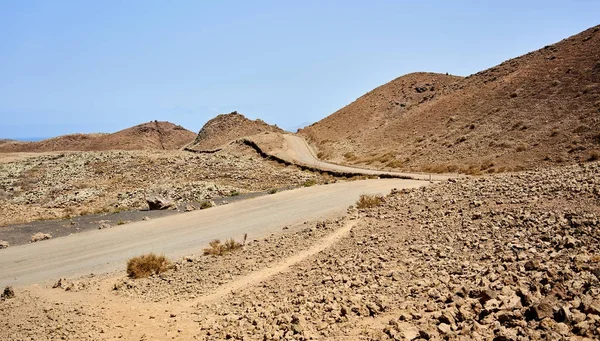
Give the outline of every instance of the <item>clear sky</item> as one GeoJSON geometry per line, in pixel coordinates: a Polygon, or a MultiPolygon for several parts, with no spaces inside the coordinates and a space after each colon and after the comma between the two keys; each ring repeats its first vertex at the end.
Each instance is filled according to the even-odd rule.
{"type": "Polygon", "coordinates": [[[0,0],[0,137],[45,137],[77,132],[111,132],[150,120],[168,120],[195,131],[215,115],[236,110],[251,118],[260,118],[288,129],[323,118],[372,89],[406,73],[421,71],[441,72],[465,76],[577,33],[600,23],[600,0],[560,1],[413,1],[166,1],[141,0],[115,1],[55,1],[0,0]]]}

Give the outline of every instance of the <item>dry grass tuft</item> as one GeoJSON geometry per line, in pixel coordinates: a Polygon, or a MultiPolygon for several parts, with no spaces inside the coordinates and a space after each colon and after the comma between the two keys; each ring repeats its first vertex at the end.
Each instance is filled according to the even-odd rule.
{"type": "Polygon", "coordinates": [[[240,249],[244,246],[247,235],[244,235],[244,244],[238,243],[232,238],[228,239],[222,245],[219,239],[214,240],[209,243],[209,247],[204,249],[203,254],[206,255],[212,255],[221,256],[236,250],[240,249]]]}
{"type": "Polygon", "coordinates": [[[159,274],[164,272],[168,270],[171,266],[170,262],[164,255],[158,256],[152,253],[136,257],[129,260],[127,264],[127,273],[129,277],[134,278],[144,278],[154,274],[159,274]]]}
{"type": "Polygon", "coordinates": [[[362,194],[359,199],[356,205],[358,209],[372,208],[378,206],[382,204],[384,200],[382,196],[378,195],[376,195],[362,194]]]}

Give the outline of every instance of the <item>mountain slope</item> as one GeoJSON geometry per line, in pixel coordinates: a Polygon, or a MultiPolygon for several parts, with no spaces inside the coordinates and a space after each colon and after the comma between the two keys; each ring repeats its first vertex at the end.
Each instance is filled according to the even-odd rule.
{"type": "Polygon", "coordinates": [[[333,161],[416,170],[442,171],[489,172],[528,168],[543,164],[580,161],[595,158],[600,147],[600,27],[596,26],[555,44],[527,54],[465,78],[419,73],[401,77],[372,91],[330,116],[299,132],[319,148],[322,156],[333,161]],[[407,98],[414,98],[403,109],[398,103],[407,103],[407,98]],[[430,83],[434,87],[433,92],[422,84],[430,83]]]}
{"type": "Polygon", "coordinates": [[[213,151],[219,149],[224,145],[238,138],[258,134],[264,132],[284,132],[275,125],[270,125],[261,120],[251,120],[240,114],[236,111],[226,114],[221,114],[210,120],[205,124],[199,132],[194,142],[186,148],[196,151],[213,151]]]}
{"type": "Polygon", "coordinates": [[[196,134],[182,127],[169,122],[163,122],[153,121],[129,128],[110,134],[70,134],[36,142],[9,142],[0,144],[0,152],[38,152],[61,151],[90,151],[113,150],[158,150],[165,149],[167,150],[178,149],[191,142],[196,134]]]}

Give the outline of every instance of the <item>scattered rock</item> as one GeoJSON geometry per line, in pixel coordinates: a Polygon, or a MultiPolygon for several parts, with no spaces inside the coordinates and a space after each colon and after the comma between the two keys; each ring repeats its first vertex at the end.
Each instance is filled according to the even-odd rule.
{"type": "Polygon", "coordinates": [[[32,243],[41,241],[46,240],[51,238],[53,237],[49,234],[47,234],[40,232],[37,233],[31,236],[30,242],[32,243]]]}

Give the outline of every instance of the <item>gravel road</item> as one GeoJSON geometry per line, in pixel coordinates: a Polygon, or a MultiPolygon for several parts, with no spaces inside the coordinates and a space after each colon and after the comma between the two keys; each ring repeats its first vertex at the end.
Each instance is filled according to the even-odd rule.
{"type": "Polygon", "coordinates": [[[173,258],[198,252],[213,239],[240,238],[247,232],[250,239],[258,238],[280,230],[285,226],[342,214],[348,206],[354,204],[361,193],[387,193],[393,188],[411,188],[426,185],[425,181],[393,179],[382,179],[342,183],[298,189],[234,203],[205,210],[133,223],[106,230],[98,230],[0,250],[0,288],[9,285],[20,286],[93,273],[98,274],[125,268],[126,261],[131,257],[150,252],[161,253],[173,258]]]}

